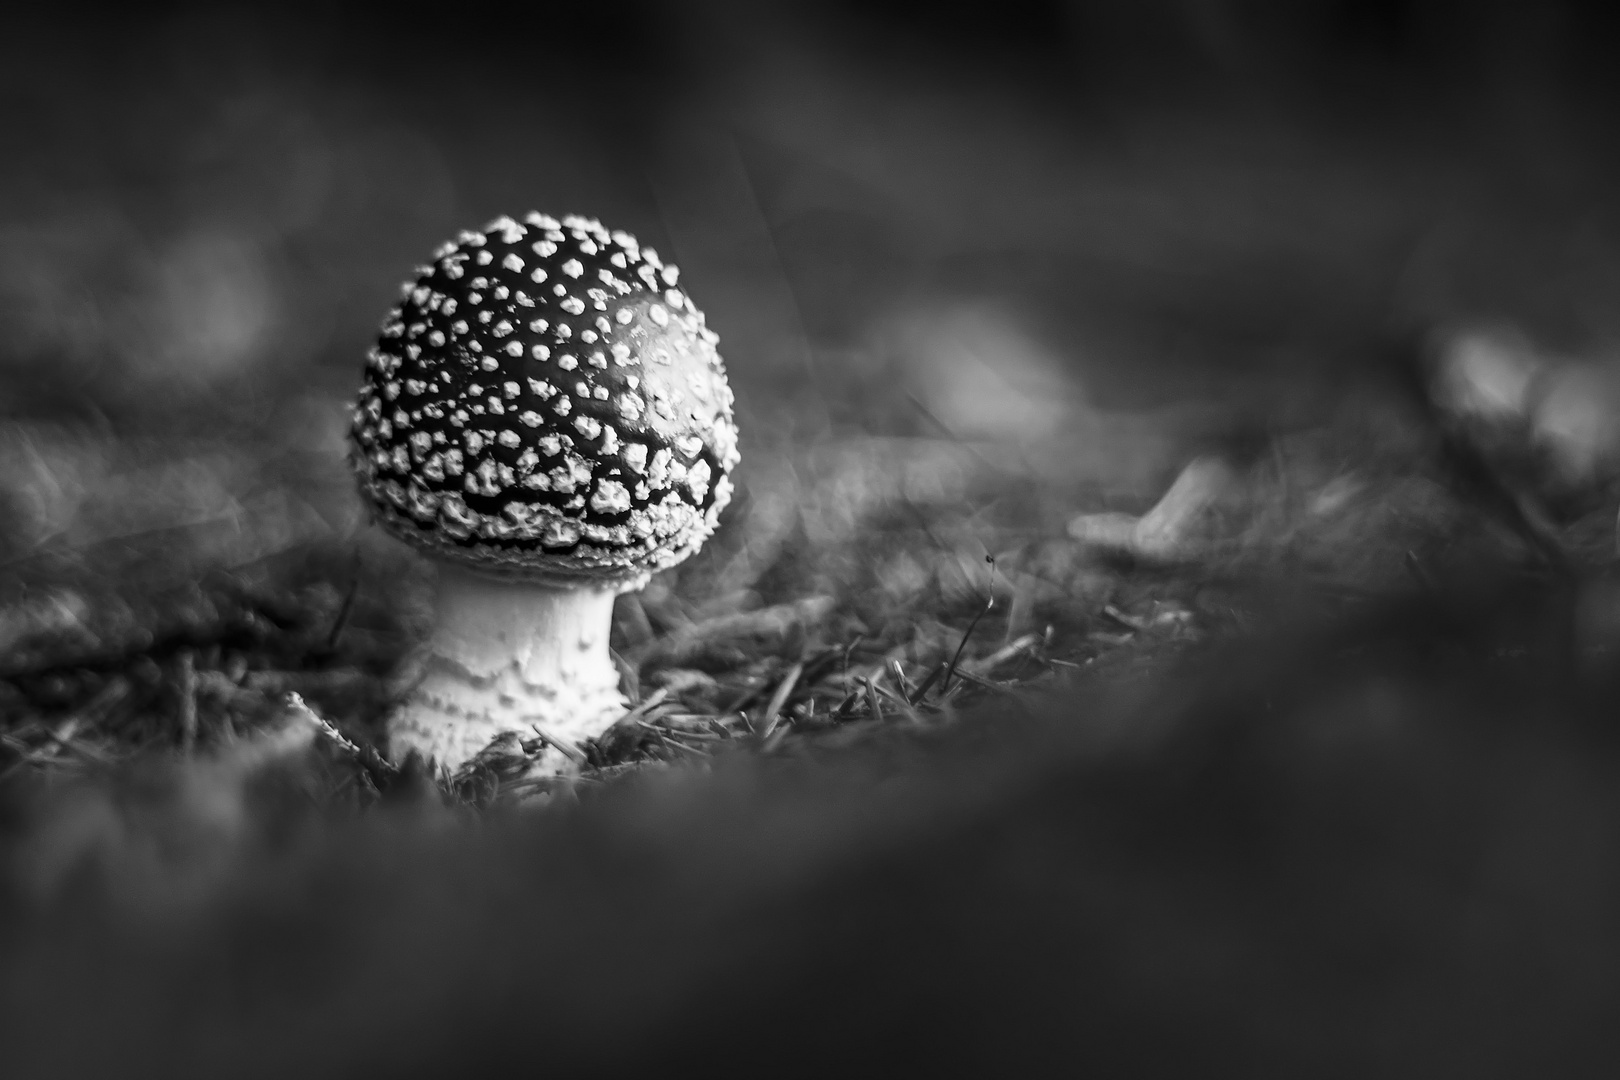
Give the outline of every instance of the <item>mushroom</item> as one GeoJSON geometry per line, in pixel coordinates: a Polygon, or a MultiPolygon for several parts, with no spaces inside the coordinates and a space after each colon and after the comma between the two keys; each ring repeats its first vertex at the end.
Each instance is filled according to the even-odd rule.
{"type": "Polygon", "coordinates": [[[351,460],[362,492],[383,528],[437,562],[436,621],[422,658],[422,676],[388,721],[389,753],[397,761],[414,752],[454,771],[505,732],[547,741],[535,772],[564,772],[577,745],[602,733],[627,707],[608,647],[613,598],[691,556],[712,533],[732,491],[729,474],[738,458],[730,392],[715,336],[679,284],[678,270],[626,232],[607,230],[595,219],[529,213],[522,222],[503,216],[442,246],[404,287],[371,352],[353,415],[351,460]]]}

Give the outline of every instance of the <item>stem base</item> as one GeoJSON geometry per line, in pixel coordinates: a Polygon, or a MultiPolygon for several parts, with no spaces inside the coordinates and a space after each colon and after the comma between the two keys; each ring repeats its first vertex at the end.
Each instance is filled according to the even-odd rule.
{"type": "Polygon", "coordinates": [[[573,756],[556,748],[559,741],[573,749],[603,733],[628,707],[607,648],[614,595],[613,590],[565,590],[493,581],[447,565],[439,570],[436,629],[425,647],[423,674],[387,724],[390,756],[400,762],[413,750],[454,772],[505,731],[526,739],[540,735],[552,741],[533,774],[562,774],[575,769],[573,756]]]}

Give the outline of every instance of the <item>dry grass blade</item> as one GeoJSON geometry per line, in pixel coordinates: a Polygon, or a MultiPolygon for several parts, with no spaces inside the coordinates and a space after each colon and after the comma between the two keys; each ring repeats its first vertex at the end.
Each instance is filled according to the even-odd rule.
{"type": "Polygon", "coordinates": [[[552,746],[578,765],[583,765],[587,764],[587,758],[581,749],[568,740],[550,734],[535,724],[530,724],[535,733],[546,744],[552,746]]]}
{"type": "Polygon", "coordinates": [[[1117,624],[1133,632],[1143,632],[1150,629],[1145,622],[1122,611],[1112,604],[1102,606],[1101,614],[1117,624]]]}
{"type": "Polygon", "coordinates": [[[922,703],[928,692],[940,679],[945,671],[945,664],[937,664],[909,696],[909,700],[912,705],[917,705],[922,703]]]}
{"type": "Polygon", "coordinates": [[[669,687],[661,687],[625,712],[613,725],[613,729],[621,730],[636,726],[653,710],[663,703],[670,695],[669,687]]]}
{"type": "Polygon", "coordinates": [[[792,726],[790,722],[779,725],[771,736],[766,739],[761,748],[762,752],[768,754],[773,753],[783,744],[791,730],[792,726]]]}
{"type": "Polygon", "coordinates": [[[781,710],[802,674],[805,666],[801,663],[796,663],[791,666],[778,685],[767,706],[761,728],[762,737],[769,739],[776,728],[781,710]]]}
{"type": "MultiPolygon", "coordinates": [[[[941,693],[948,692],[951,681],[963,652],[982,618],[994,608],[995,602],[993,588],[985,605],[974,617],[965,631],[945,673],[941,686],[941,693]]],[[[994,559],[986,555],[986,561],[992,566],[992,575],[994,571],[994,559]]]]}
{"type": "Polygon", "coordinates": [[[996,682],[963,667],[958,673],[962,680],[985,689],[1004,694],[1016,694],[1019,689],[1018,684],[996,682]]]}
{"type": "Polygon", "coordinates": [[[1041,640],[1041,636],[1030,632],[1018,638],[986,657],[962,666],[966,669],[981,674],[988,673],[1003,663],[1032,648],[1041,640]]]}
{"type": "Polygon", "coordinates": [[[905,674],[900,662],[897,658],[889,658],[886,663],[888,671],[898,691],[908,704],[915,692],[905,674]]]}
{"type": "Polygon", "coordinates": [[[913,723],[921,723],[921,717],[914,708],[906,695],[891,689],[875,679],[870,683],[880,695],[893,703],[895,709],[913,723]]]}
{"type": "Polygon", "coordinates": [[[883,713],[876,684],[872,678],[868,677],[864,679],[865,695],[870,715],[873,720],[883,720],[883,713]]]}

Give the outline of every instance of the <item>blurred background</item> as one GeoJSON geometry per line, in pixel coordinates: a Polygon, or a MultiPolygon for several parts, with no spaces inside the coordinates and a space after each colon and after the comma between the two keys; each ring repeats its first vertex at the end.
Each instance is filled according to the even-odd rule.
{"type": "Polygon", "coordinates": [[[10,410],[96,409],[115,419],[208,399],[232,409],[254,394],[339,392],[399,279],[450,231],[519,206],[576,207],[630,228],[684,262],[731,346],[734,374],[753,408],[809,386],[841,420],[859,378],[953,342],[974,356],[999,347],[1029,367],[1005,392],[1048,390],[1044,376],[1097,403],[1134,403],[1177,391],[1126,369],[1204,369],[1210,382],[1354,341],[1394,316],[1515,320],[1561,349],[1599,348],[1613,333],[1611,18],[1591,4],[1428,0],[1146,0],[1142,3],[1017,0],[990,13],[968,4],[715,3],[511,6],[459,13],[406,3],[387,14],[206,4],[102,11],[55,5],[22,16],[6,37],[4,316],[10,410]]]}
{"type": "Polygon", "coordinates": [[[0,405],[10,561],[60,538],[94,539],[224,515],[247,531],[355,528],[341,473],[343,411],[363,353],[400,280],[445,236],[498,214],[536,209],[594,214],[676,258],[723,341],[747,434],[756,445],[848,434],[1027,440],[1083,429],[1097,434],[1067,466],[1109,472],[1126,488],[1172,466],[1157,437],[1224,409],[1252,420],[1314,409],[1396,329],[1483,325],[1527,336],[1539,351],[1606,361],[1617,339],[1613,15],[1573,0],[1012,0],[991,10],[964,3],[626,3],[608,6],[529,4],[455,10],[405,2],[383,15],[355,6],[158,5],[139,10],[39,4],[12,21],[0,49],[7,108],[0,122],[0,405]],[[93,493],[111,471],[148,497],[100,522],[93,493]],[[230,435],[182,467],[135,448],[230,435]],[[64,428],[113,435],[120,449],[104,459],[64,428]],[[1110,428],[1103,418],[1153,413],[1157,421],[1110,428]],[[265,479],[272,462],[300,476],[295,485],[265,479]],[[253,464],[226,460],[251,445],[253,464]]]}
{"type": "Polygon", "coordinates": [[[1608,399],[1616,333],[1614,16],[1573,0],[1011,0],[1003,4],[626,2],[607,5],[392,6],[385,15],[357,5],[32,5],[12,16],[1,44],[0,173],[0,564],[13,586],[47,563],[57,576],[91,556],[128,573],[179,543],[236,566],[317,537],[352,538],[361,523],[341,463],[346,404],[364,351],[398,284],[442,238],[501,213],[580,211],[632,231],[681,264],[728,357],[746,437],[743,491],[765,498],[790,482],[781,451],[854,435],[1010,443],[1092,485],[1063,508],[1147,504],[1203,440],[1322,419],[1396,332],[1479,327],[1523,351],[1586,362],[1575,399],[1608,399]]]}

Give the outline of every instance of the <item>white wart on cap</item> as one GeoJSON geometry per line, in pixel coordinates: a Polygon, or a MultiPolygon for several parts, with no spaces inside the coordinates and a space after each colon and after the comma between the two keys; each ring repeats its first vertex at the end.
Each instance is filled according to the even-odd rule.
{"type": "Polygon", "coordinates": [[[362,489],[390,533],[433,556],[479,571],[540,582],[606,581],[625,589],[638,587],[652,571],[681,562],[711,534],[731,494],[730,473],[738,457],[731,394],[713,333],[679,284],[678,271],[625,232],[609,232],[595,219],[530,214],[521,222],[504,216],[447,244],[406,284],[369,357],[352,427],[353,463],[362,489]]]}

